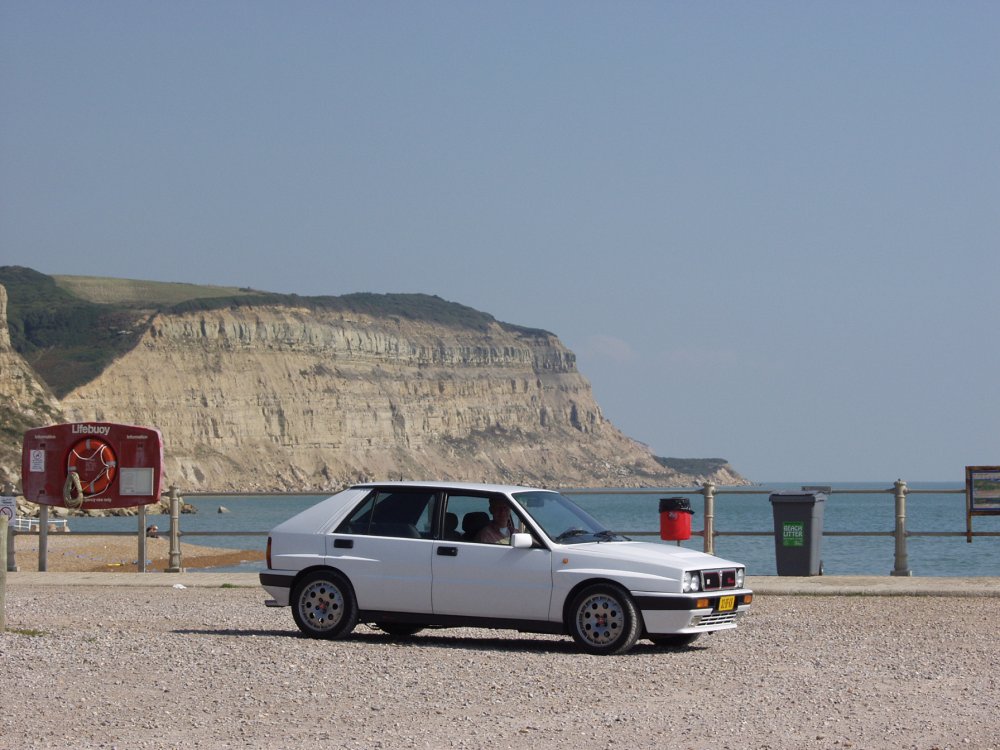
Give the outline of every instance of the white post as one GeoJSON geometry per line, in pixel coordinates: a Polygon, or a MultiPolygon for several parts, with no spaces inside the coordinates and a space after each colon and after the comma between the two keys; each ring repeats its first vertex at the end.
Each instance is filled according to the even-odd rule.
{"type": "Polygon", "coordinates": [[[704,522],[704,535],[703,548],[705,553],[714,555],[714,510],[715,484],[711,482],[706,482],[703,484],[704,506],[705,519],[704,522]]]}
{"type": "Polygon", "coordinates": [[[6,515],[0,514],[0,634],[3,634],[6,630],[5,597],[6,589],[7,556],[7,544],[9,523],[6,515]]]}
{"type": "MultiPolygon", "coordinates": [[[[18,568],[16,564],[15,549],[15,526],[8,524],[6,528],[6,533],[2,535],[5,541],[0,543],[6,543],[6,557],[0,556],[0,564],[5,572],[18,572],[18,568]]],[[[16,488],[12,483],[8,482],[3,485],[3,495],[9,497],[16,497],[16,488]]]]}
{"type": "Polygon", "coordinates": [[[170,533],[169,556],[169,564],[165,572],[177,573],[182,572],[181,563],[181,555],[179,537],[180,532],[179,525],[179,517],[180,499],[177,485],[171,485],[169,489],[170,515],[170,533]]]}
{"type": "Polygon", "coordinates": [[[891,576],[911,576],[912,572],[908,564],[906,528],[906,502],[907,486],[905,481],[899,479],[894,483],[895,491],[895,567],[891,572],[891,576]]]}

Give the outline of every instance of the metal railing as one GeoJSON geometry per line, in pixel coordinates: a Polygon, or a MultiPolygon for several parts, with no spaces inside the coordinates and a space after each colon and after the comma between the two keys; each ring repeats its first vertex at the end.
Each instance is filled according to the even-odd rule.
{"type": "MultiPolygon", "coordinates": [[[[910,489],[904,480],[897,480],[891,488],[844,488],[822,487],[823,494],[852,494],[859,495],[892,494],[895,502],[895,525],[893,531],[823,531],[822,536],[895,537],[893,576],[912,576],[908,560],[907,541],[908,537],[968,537],[972,536],[999,537],[1000,532],[926,531],[915,532],[906,530],[906,497],[911,494],[964,494],[964,489],[910,489]]],[[[718,488],[714,483],[706,482],[699,488],[577,488],[560,490],[565,495],[700,495],[704,502],[704,529],[690,532],[703,538],[703,551],[714,555],[716,538],[724,536],[743,537],[774,537],[774,531],[717,530],[715,526],[715,499],[722,495],[770,495],[776,490],[759,487],[718,488]]],[[[12,526],[8,530],[8,571],[16,571],[14,539],[17,535],[40,535],[38,570],[45,571],[47,567],[44,551],[49,524],[47,506],[41,506],[40,519],[32,519],[37,530],[21,530],[12,526]]],[[[179,508],[182,500],[177,486],[171,486],[167,495],[170,501],[169,564],[164,572],[181,572],[181,564],[179,508]]],[[[137,531],[72,532],[74,536],[138,536],[138,563],[140,572],[145,572],[145,506],[141,506],[137,531]]],[[[269,530],[253,531],[228,531],[184,531],[183,537],[267,536],[269,530]]],[[[191,493],[189,497],[243,497],[276,495],[301,496],[323,493],[274,493],[249,492],[245,493],[191,493]]],[[[624,530],[617,533],[640,537],[658,537],[660,532],[647,530],[629,531],[624,530]]]]}
{"type": "MultiPolygon", "coordinates": [[[[964,537],[970,540],[972,536],[999,537],[1000,532],[988,531],[907,531],[906,497],[911,494],[950,494],[965,495],[965,490],[960,488],[944,489],[910,489],[904,480],[897,480],[891,488],[845,488],[841,489],[825,486],[820,489],[825,495],[842,494],[866,495],[881,494],[892,494],[895,502],[895,528],[891,531],[823,531],[822,536],[857,537],[869,537],[886,536],[895,538],[894,565],[891,576],[912,576],[908,560],[907,539],[911,537],[964,537]]],[[[776,491],[772,489],[736,487],[719,489],[714,483],[706,482],[699,488],[617,489],[583,489],[561,490],[565,495],[608,495],[619,494],[638,495],[642,494],[657,495],[669,494],[684,495],[701,495],[704,500],[704,529],[700,531],[692,530],[692,536],[703,536],[703,551],[714,555],[715,539],[722,536],[745,537],[774,537],[774,531],[721,531],[715,529],[715,499],[721,495],[770,495],[776,491]]],[[[627,536],[659,536],[659,531],[620,531],[627,536]]],[[[821,488],[803,487],[808,490],[821,488]]]]}
{"type": "MultiPolygon", "coordinates": [[[[10,521],[10,528],[20,532],[37,532],[39,528],[39,519],[21,516],[17,516],[10,521]]],[[[68,527],[68,521],[65,519],[55,519],[48,522],[50,527],[57,531],[60,527],[65,531],[68,527]]]]}

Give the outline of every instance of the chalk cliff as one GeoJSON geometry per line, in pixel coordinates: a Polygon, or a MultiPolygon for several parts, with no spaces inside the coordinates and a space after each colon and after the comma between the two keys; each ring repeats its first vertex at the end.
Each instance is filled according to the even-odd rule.
{"type": "Polygon", "coordinates": [[[259,490],[329,490],[362,479],[446,479],[527,483],[551,486],[626,486],[687,485],[707,479],[720,483],[744,482],[724,461],[710,467],[705,475],[682,474],[665,467],[642,445],[624,435],[603,417],[586,379],[576,370],[574,355],[552,334],[497,323],[468,326],[294,304],[234,305],[206,311],[155,313],[135,346],[112,362],[98,377],[71,390],[57,403],[2,337],[0,343],[0,397],[19,404],[38,403],[33,422],[100,420],[155,426],[164,433],[167,481],[186,491],[259,490]]]}
{"type": "Polygon", "coordinates": [[[12,348],[7,319],[7,290],[0,284],[0,482],[19,482],[20,472],[20,450],[24,431],[32,427],[60,421],[61,413],[58,401],[21,356],[12,348]]]}

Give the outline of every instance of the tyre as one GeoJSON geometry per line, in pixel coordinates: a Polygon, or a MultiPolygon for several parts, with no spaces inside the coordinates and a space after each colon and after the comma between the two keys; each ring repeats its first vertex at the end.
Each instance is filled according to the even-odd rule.
{"type": "Polygon", "coordinates": [[[292,612],[295,623],[304,634],[312,638],[335,639],[342,638],[348,635],[356,625],[358,614],[357,605],[352,588],[346,578],[331,570],[317,570],[306,575],[295,587],[292,598],[292,612]]]}
{"type": "Polygon", "coordinates": [[[397,637],[409,637],[423,630],[424,626],[419,624],[395,622],[376,622],[375,626],[390,635],[397,637]]]}
{"type": "Polygon", "coordinates": [[[702,634],[698,633],[663,635],[649,636],[649,640],[658,646],[670,648],[679,648],[687,646],[694,642],[702,634]]]}
{"type": "Polygon", "coordinates": [[[626,653],[635,643],[640,633],[640,617],[634,601],[626,591],[609,584],[594,584],[583,589],[572,600],[567,615],[567,628],[578,645],[586,652],[601,655],[626,653]]]}

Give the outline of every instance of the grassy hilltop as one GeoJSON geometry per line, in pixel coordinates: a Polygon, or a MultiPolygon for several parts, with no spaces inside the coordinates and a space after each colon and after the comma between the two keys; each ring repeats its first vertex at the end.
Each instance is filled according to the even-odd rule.
{"type": "Polygon", "coordinates": [[[116,306],[125,306],[142,308],[151,306],[170,306],[196,299],[229,298],[258,294],[255,290],[182,283],[149,281],[100,277],[55,275],[51,277],[58,287],[75,296],[93,303],[116,306]]]}

